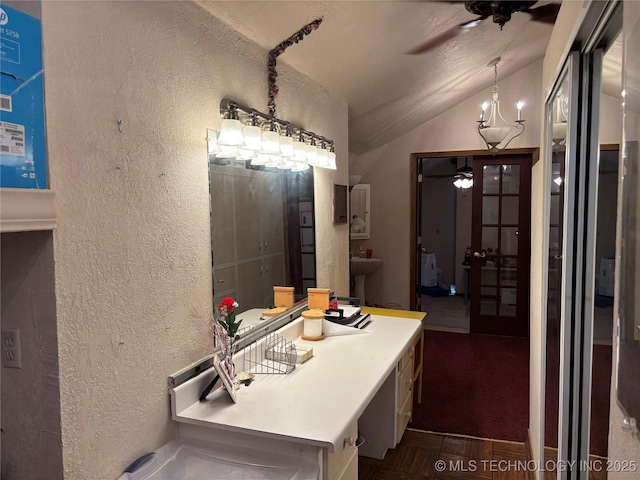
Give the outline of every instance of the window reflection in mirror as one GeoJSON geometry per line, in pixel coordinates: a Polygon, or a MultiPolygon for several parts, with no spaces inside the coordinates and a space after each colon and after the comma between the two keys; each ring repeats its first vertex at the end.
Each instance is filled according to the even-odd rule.
{"type": "Polygon", "coordinates": [[[350,194],[350,239],[366,239],[370,238],[370,216],[369,212],[370,206],[370,185],[366,184],[358,184],[353,187],[350,194]]]}
{"type": "Polygon", "coordinates": [[[265,311],[274,307],[274,286],[294,286],[294,302],[306,297],[306,288],[315,286],[315,235],[313,201],[313,173],[311,169],[301,172],[294,172],[272,168],[251,166],[249,162],[216,158],[211,155],[209,163],[211,248],[214,305],[219,305],[223,297],[230,297],[238,302],[238,318],[244,318],[240,330],[240,338],[245,337],[256,327],[263,328],[266,324],[275,320],[276,316],[261,315],[265,311]]]}

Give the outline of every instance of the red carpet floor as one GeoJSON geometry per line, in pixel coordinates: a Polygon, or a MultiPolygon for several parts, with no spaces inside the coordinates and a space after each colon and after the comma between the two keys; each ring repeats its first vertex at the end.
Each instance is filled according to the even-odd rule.
{"type": "MultiPolygon", "coordinates": [[[[427,330],[425,334],[423,384],[423,397],[421,406],[414,402],[414,411],[411,427],[436,432],[465,434],[479,437],[524,442],[527,437],[529,405],[529,339],[443,332],[427,330]]],[[[598,372],[594,373],[594,394],[598,400],[594,402],[594,413],[601,412],[592,416],[592,433],[598,432],[598,439],[592,438],[592,453],[606,456],[607,435],[601,433],[608,431],[608,416],[609,382],[603,382],[607,377],[606,359],[608,358],[609,380],[611,369],[611,347],[596,347],[594,363],[598,372]],[[606,416],[602,413],[606,402],[606,416]]]]}

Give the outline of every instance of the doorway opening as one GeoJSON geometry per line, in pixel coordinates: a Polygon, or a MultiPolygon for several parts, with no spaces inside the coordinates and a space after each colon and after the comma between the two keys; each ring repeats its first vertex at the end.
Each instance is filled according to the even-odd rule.
{"type": "Polygon", "coordinates": [[[469,332],[528,337],[530,231],[530,178],[531,166],[538,158],[537,149],[514,149],[490,155],[485,151],[444,152],[413,154],[415,163],[412,198],[415,213],[412,223],[411,265],[412,269],[412,309],[429,312],[425,324],[431,328],[462,332],[469,332]],[[456,188],[453,184],[457,169],[463,165],[474,166],[474,185],[469,189],[456,188]]]}
{"type": "Polygon", "coordinates": [[[529,420],[529,282],[530,244],[529,240],[530,182],[531,165],[538,159],[538,149],[514,149],[491,155],[486,150],[425,153],[413,154],[411,245],[411,309],[425,312],[425,374],[427,389],[421,405],[414,404],[412,427],[434,431],[521,442],[526,442],[529,420]],[[473,187],[466,189],[454,187],[458,169],[466,165],[473,168],[473,187]],[[507,317],[522,320],[520,331],[509,331],[501,322],[507,317]],[[473,315],[474,303],[481,323],[475,325],[473,315]],[[518,273],[526,277],[523,284],[518,283],[518,273]],[[519,292],[525,294],[524,300],[518,297],[519,292]],[[482,321],[490,327],[483,330],[482,321]],[[509,417],[509,422],[498,421],[509,417]]]}

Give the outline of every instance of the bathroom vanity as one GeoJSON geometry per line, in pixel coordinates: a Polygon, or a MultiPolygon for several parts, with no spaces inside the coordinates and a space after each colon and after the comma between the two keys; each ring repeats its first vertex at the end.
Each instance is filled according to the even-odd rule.
{"type": "MultiPolygon", "coordinates": [[[[422,333],[422,322],[409,318],[392,317],[373,314],[367,328],[352,335],[329,336],[317,343],[300,339],[303,329],[302,319],[298,318],[276,332],[299,345],[313,348],[313,357],[288,374],[257,375],[251,384],[236,391],[236,404],[223,389],[215,390],[201,403],[199,397],[205,387],[216,375],[212,368],[170,390],[172,418],[179,423],[179,437],[212,441],[235,447],[303,457],[317,464],[321,480],[357,480],[358,453],[375,458],[383,458],[387,450],[399,442],[410,419],[413,398],[414,346],[422,333]],[[361,447],[357,446],[358,432],[367,440],[361,447]]],[[[243,369],[243,351],[233,355],[238,372],[243,369]]]]}

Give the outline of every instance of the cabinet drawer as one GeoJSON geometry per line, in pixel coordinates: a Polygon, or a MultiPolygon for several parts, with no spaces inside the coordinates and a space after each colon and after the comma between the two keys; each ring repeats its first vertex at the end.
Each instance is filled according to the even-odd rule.
{"type": "Polygon", "coordinates": [[[397,376],[396,391],[396,405],[398,406],[402,405],[405,399],[411,390],[413,382],[413,368],[411,363],[404,366],[404,370],[397,376]]]}
{"type": "Polygon", "coordinates": [[[400,442],[407,425],[411,417],[412,403],[412,396],[409,392],[402,405],[396,412],[396,433],[395,440],[396,444],[400,442]]]}
{"type": "Polygon", "coordinates": [[[343,467],[338,474],[335,480],[358,480],[358,451],[353,451],[349,459],[347,459],[343,467]]]}
{"type": "Polygon", "coordinates": [[[397,373],[400,374],[404,370],[407,365],[411,364],[414,356],[414,346],[412,342],[406,347],[401,358],[398,363],[397,368],[397,373]]]}
{"type": "Polygon", "coordinates": [[[324,478],[328,480],[333,480],[336,478],[342,467],[351,457],[355,453],[357,459],[357,451],[358,449],[356,445],[358,434],[357,422],[354,422],[344,435],[343,441],[338,445],[333,453],[327,451],[327,453],[324,467],[325,474],[324,478]]]}

